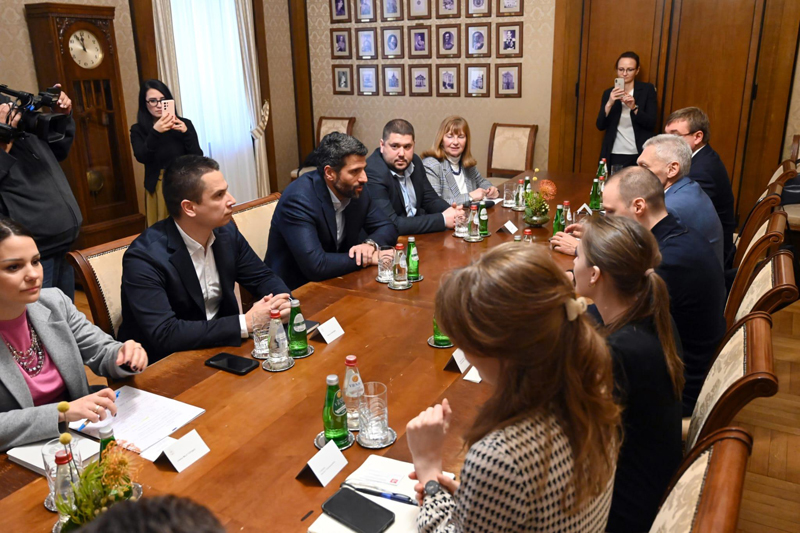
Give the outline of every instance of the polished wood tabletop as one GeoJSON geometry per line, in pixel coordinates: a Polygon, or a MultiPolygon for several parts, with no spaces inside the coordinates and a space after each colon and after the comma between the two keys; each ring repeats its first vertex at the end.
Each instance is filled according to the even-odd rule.
{"type": "MultiPolygon", "coordinates": [[[[114,389],[126,384],[206,409],[206,413],[172,435],[178,438],[195,428],[211,451],[179,475],[164,459],[154,463],[136,457],[145,496],[170,493],[192,498],[210,508],[230,531],[305,531],[321,512],[321,504],[337,490],[340,483],[373,452],[404,461],[411,461],[405,438],[405,425],[422,410],[448,397],[455,415],[445,445],[444,469],[458,473],[465,451],[461,437],[490,391],[488,385],[464,381],[459,373],[443,370],[454,349],[435,349],[428,346],[435,295],[443,273],[468,264],[491,247],[514,239],[510,234],[496,232],[509,219],[521,230],[525,227],[521,214],[497,205],[488,211],[491,236],[473,245],[453,237],[451,231],[416,236],[423,280],[406,291],[394,291],[375,281],[375,266],[321,283],[309,283],[294,291],[306,318],[323,322],[335,316],[346,334],[327,345],[318,334],[309,340],[316,350],[311,357],[297,361],[293,369],[277,374],[257,369],[243,377],[206,367],[204,361],[222,350],[248,357],[254,343],[247,341],[240,347],[179,352],[149,367],[143,374],[113,384],[114,389]],[[384,382],[388,388],[389,424],[398,434],[397,443],[378,452],[355,445],[343,452],[349,463],[325,489],[312,480],[295,478],[316,451],[312,440],[322,429],[322,414],[328,373],[343,376],[345,355],[357,354],[363,380],[384,382]]],[[[45,479],[9,461],[6,454],[0,454],[0,513],[3,531],[49,531],[58,516],[45,510],[43,502],[48,490],[45,479]]],[[[538,179],[552,179],[559,189],[551,208],[554,215],[555,204],[569,199],[574,210],[588,200],[593,176],[584,174],[538,172],[538,179]]],[[[546,245],[553,230],[548,226],[533,231],[536,244],[546,245]]],[[[571,268],[572,258],[553,252],[553,256],[565,270],[571,268]]]]}

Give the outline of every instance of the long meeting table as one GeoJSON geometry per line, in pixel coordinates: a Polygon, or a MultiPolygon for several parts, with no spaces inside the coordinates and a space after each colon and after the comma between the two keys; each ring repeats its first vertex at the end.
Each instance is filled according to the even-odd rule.
{"type": "MultiPolygon", "coordinates": [[[[497,232],[509,219],[523,232],[523,214],[498,205],[488,210],[490,236],[479,243],[468,243],[453,237],[453,230],[416,236],[423,280],[406,291],[394,291],[375,281],[377,270],[375,266],[319,283],[309,283],[292,292],[300,302],[305,317],[322,323],[334,316],[346,332],[338,339],[326,345],[318,334],[309,338],[316,352],[284,373],[269,373],[258,368],[243,377],[206,367],[203,361],[222,351],[249,357],[254,344],[249,339],[242,346],[180,352],[159,361],[134,378],[112,383],[113,388],[128,385],[206,409],[204,414],[172,435],[176,439],[196,429],[211,451],[179,474],[163,459],[154,463],[136,457],[145,497],[170,493],[188,497],[208,507],[230,531],[304,532],[321,512],[321,504],[338,490],[339,484],[373,452],[406,462],[411,460],[405,437],[405,424],[426,408],[448,397],[453,409],[453,420],[444,447],[444,469],[458,473],[465,451],[461,437],[490,393],[487,385],[465,381],[458,372],[443,370],[455,349],[436,349],[428,346],[436,292],[444,273],[472,262],[490,248],[513,240],[512,234],[497,232]],[[388,390],[389,425],[399,434],[396,443],[382,450],[367,450],[356,444],[343,452],[349,464],[324,488],[308,478],[295,478],[316,451],[312,440],[322,429],[322,414],[328,373],[343,376],[345,355],[357,354],[362,380],[386,383],[388,390]]],[[[48,490],[45,478],[11,462],[6,454],[0,454],[0,530],[11,532],[49,532],[58,517],[42,506],[48,490]]],[[[559,191],[551,204],[551,218],[556,204],[570,199],[573,211],[589,199],[593,175],[545,171],[536,173],[539,179],[552,179],[559,191]]],[[[535,245],[547,246],[553,228],[550,223],[533,231],[535,245]]],[[[572,258],[551,251],[557,262],[566,270],[572,267],[572,258]]]]}

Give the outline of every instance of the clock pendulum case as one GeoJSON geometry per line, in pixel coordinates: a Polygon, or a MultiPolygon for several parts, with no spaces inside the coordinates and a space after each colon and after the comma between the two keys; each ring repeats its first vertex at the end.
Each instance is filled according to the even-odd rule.
{"type": "Polygon", "coordinates": [[[59,83],[73,102],[73,117],[76,123],[75,139],[67,159],[61,163],[82,212],[84,223],[76,248],[93,246],[141,232],[144,228],[144,218],[139,211],[133,172],[130,144],[119,66],[119,50],[116,44],[114,29],[114,7],[44,3],[24,5],[30,35],[39,88],[59,83]]]}

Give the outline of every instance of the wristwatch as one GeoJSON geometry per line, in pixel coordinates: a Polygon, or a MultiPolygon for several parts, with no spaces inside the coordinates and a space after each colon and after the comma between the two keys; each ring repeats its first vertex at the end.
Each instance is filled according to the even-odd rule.
{"type": "Polygon", "coordinates": [[[433,496],[438,493],[442,490],[441,486],[438,482],[434,480],[430,480],[425,484],[424,491],[425,495],[429,496],[433,496]]]}
{"type": "Polygon", "coordinates": [[[372,246],[373,247],[375,252],[379,252],[380,251],[380,247],[375,241],[371,239],[368,239],[363,242],[363,244],[367,244],[372,246]]]}
{"type": "Polygon", "coordinates": [[[635,112],[639,109],[639,105],[637,105],[630,111],[635,112]]]}

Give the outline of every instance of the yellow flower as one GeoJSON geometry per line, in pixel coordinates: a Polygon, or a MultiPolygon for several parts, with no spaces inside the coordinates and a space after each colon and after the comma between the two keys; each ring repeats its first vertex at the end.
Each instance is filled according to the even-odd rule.
{"type": "Polygon", "coordinates": [[[67,445],[71,443],[72,439],[72,438],[71,434],[67,433],[62,433],[59,438],[59,442],[63,445],[67,445]]]}
{"type": "Polygon", "coordinates": [[[66,413],[69,409],[69,403],[65,401],[61,401],[63,402],[59,402],[57,406],[57,410],[61,413],[66,413]]]}
{"type": "Polygon", "coordinates": [[[538,179],[535,175],[532,179],[532,181],[537,181],[538,179]]]}
{"type": "Polygon", "coordinates": [[[535,168],[534,170],[535,172],[539,172],[539,168],[535,168]]]}

